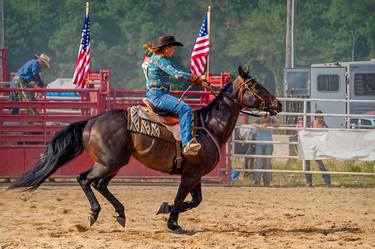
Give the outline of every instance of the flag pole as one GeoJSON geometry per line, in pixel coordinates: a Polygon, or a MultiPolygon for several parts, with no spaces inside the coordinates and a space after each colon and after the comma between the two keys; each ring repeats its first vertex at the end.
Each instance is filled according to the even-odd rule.
{"type": "MultiPolygon", "coordinates": [[[[208,8],[207,17],[207,24],[208,34],[208,38],[210,45],[211,48],[210,30],[212,28],[210,27],[211,25],[211,7],[209,4],[208,8]]],[[[210,53],[209,53],[207,57],[207,65],[206,76],[207,80],[209,79],[210,63],[210,53]]],[[[208,49],[212,50],[210,48],[208,49]]],[[[210,52],[212,51],[208,51],[210,52]]]]}
{"type": "Polygon", "coordinates": [[[86,16],[88,16],[89,12],[89,2],[86,2],[86,16]]]}
{"type": "Polygon", "coordinates": [[[90,62],[90,46],[89,23],[89,1],[86,2],[85,16],[83,24],[82,33],[81,39],[74,71],[73,78],[72,82],[76,85],[76,87],[84,88],[87,82],[87,77],[89,72],[90,62]]]}

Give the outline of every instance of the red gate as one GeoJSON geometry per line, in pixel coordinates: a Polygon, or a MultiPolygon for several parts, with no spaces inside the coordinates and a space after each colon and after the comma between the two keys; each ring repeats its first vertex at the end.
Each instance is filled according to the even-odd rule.
{"type": "MultiPolygon", "coordinates": [[[[15,178],[33,165],[43,151],[46,143],[51,139],[54,133],[70,123],[87,118],[110,109],[123,109],[140,103],[145,93],[143,90],[110,89],[110,71],[102,70],[98,73],[90,73],[88,80],[88,88],[79,90],[75,89],[24,89],[23,91],[36,93],[37,101],[21,102],[12,102],[8,100],[9,91],[19,91],[18,89],[2,88],[0,96],[0,178],[15,178]],[[40,115],[27,115],[26,109],[33,108],[37,110],[40,115]],[[10,110],[16,107],[21,108],[20,115],[11,115],[10,110]]],[[[139,162],[132,158],[128,165],[120,170],[118,177],[130,179],[152,179],[156,178],[163,179],[169,178],[174,179],[179,177],[155,171],[143,166],[139,162]]],[[[56,172],[53,177],[58,178],[68,178],[73,177],[91,167],[93,163],[86,153],[83,153],[56,172]]],[[[227,143],[221,150],[222,158],[217,167],[205,177],[206,180],[220,182],[230,182],[230,147],[227,143]]],[[[212,97],[209,91],[189,91],[184,100],[194,109],[199,108],[206,105],[212,97]]],[[[216,86],[223,86],[230,78],[230,74],[223,73],[219,76],[210,76],[216,86]]],[[[172,91],[173,95],[177,96],[181,95],[183,91],[172,91]]]]}

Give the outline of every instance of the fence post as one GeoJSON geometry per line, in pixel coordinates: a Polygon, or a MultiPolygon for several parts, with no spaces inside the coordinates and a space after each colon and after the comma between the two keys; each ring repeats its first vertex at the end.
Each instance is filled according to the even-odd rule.
{"type": "MultiPolygon", "coordinates": [[[[349,129],[350,129],[350,113],[351,115],[350,102],[348,101],[346,102],[347,108],[346,123],[346,128],[349,129]]],[[[348,100],[350,100],[349,98],[348,100]]]]}
{"type": "Polygon", "coordinates": [[[1,63],[2,75],[1,80],[2,82],[6,82],[7,80],[7,73],[8,75],[7,68],[8,70],[7,63],[7,52],[6,48],[0,48],[1,54],[1,63]]]}
{"type": "MultiPolygon", "coordinates": [[[[7,57],[6,48],[0,48],[0,55],[1,59],[0,63],[0,67],[1,73],[0,71],[1,77],[0,81],[2,82],[1,88],[4,89],[8,87],[5,83],[7,80],[7,73],[8,75],[7,68],[7,57]]],[[[6,92],[2,92],[1,91],[0,96],[6,96],[6,92]]]]}
{"type": "MultiPolygon", "coordinates": [[[[231,185],[231,180],[232,162],[232,158],[231,153],[232,155],[231,145],[232,137],[230,138],[229,138],[227,143],[226,144],[225,148],[226,152],[225,160],[224,165],[225,163],[225,171],[223,171],[224,177],[224,183],[231,185]]],[[[233,136],[233,134],[231,135],[233,136]]]]}
{"type": "MultiPolygon", "coordinates": [[[[303,131],[305,131],[307,124],[307,102],[305,98],[303,101],[303,131]]],[[[302,171],[305,172],[306,170],[306,161],[304,160],[302,160],[302,171]]],[[[298,140],[299,142],[299,138],[298,136],[298,140]]]]}
{"type": "Polygon", "coordinates": [[[99,88],[97,92],[96,91],[98,98],[98,106],[97,104],[98,111],[97,109],[98,114],[106,111],[106,98],[105,94],[103,94],[100,90],[99,88]]]}
{"type": "Polygon", "coordinates": [[[103,112],[110,109],[110,89],[111,91],[110,84],[110,72],[107,68],[106,70],[100,70],[99,75],[100,73],[100,77],[99,94],[101,101],[100,112],[103,112]]]}

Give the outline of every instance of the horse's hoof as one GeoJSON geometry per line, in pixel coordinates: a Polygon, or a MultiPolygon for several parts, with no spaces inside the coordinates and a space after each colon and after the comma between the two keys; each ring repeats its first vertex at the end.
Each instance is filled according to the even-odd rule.
{"type": "Polygon", "coordinates": [[[95,219],[94,215],[90,215],[88,218],[90,227],[96,222],[96,217],[95,219]]]}
{"type": "Polygon", "coordinates": [[[175,223],[171,223],[167,224],[168,228],[174,233],[179,234],[185,233],[185,232],[182,227],[177,224],[177,222],[173,222],[175,223]]]}
{"type": "Polygon", "coordinates": [[[178,234],[184,234],[185,232],[185,231],[182,227],[178,226],[176,227],[174,229],[170,228],[168,228],[172,231],[171,232],[178,234]]]}
{"type": "Polygon", "coordinates": [[[124,218],[119,216],[117,217],[116,218],[118,223],[123,227],[125,227],[126,222],[126,218],[124,218]]]}
{"type": "Polygon", "coordinates": [[[160,207],[156,214],[156,215],[161,214],[168,214],[170,211],[170,207],[168,203],[167,202],[163,202],[160,207]]]}

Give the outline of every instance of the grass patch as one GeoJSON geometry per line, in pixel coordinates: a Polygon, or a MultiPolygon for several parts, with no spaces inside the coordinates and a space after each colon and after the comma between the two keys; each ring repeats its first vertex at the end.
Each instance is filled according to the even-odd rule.
{"type": "MultiPolygon", "coordinates": [[[[323,160],[325,166],[329,171],[352,172],[363,172],[374,173],[374,166],[375,162],[371,161],[370,162],[356,161],[343,161],[323,160]]],[[[375,187],[375,176],[363,176],[341,175],[331,175],[331,181],[333,186],[338,187],[375,187]]],[[[277,186],[288,187],[305,186],[305,174],[299,173],[272,173],[272,185],[277,186]]],[[[302,161],[298,160],[292,160],[286,163],[281,161],[273,160],[272,163],[272,168],[280,170],[302,170],[302,161]]],[[[253,186],[254,182],[253,177],[253,172],[245,172],[240,174],[237,180],[233,182],[233,185],[238,186],[253,186]]],[[[324,186],[323,180],[321,174],[313,174],[313,186],[324,186]]],[[[244,158],[234,158],[233,164],[233,168],[242,168],[244,164],[244,158]]],[[[315,161],[311,161],[311,170],[318,171],[319,169],[315,161]]]]}

